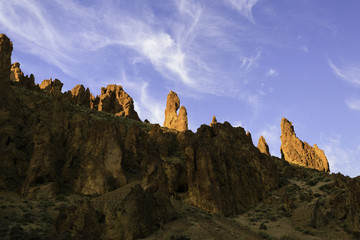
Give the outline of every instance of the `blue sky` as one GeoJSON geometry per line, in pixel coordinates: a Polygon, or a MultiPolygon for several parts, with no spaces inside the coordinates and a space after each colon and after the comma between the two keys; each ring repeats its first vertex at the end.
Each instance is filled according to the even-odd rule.
{"type": "Polygon", "coordinates": [[[37,83],[49,78],[59,78],[64,84],[63,90],[70,90],[78,83],[90,88],[92,94],[99,94],[101,87],[110,84],[120,84],[134,98],[136,109],[141,119],[163,124],[167,93],[171,90],[177,92],[183,105],[187,108],[190,128],[194,131],[202,124],[209,124],[214,114],[219,122],[228,121],[234,126],[241,126],[252,133],[253,141],[256,146],[259,136],[264,134],[273,155],[280,156],[280,121],[283,116],[293,122],[298,137],[312,145],[316,143],[325,153],[329,160],[331,171],[353,176],[360,175],[360,59],[359,0],[340,1],[336,0],[191,0],[131,0],[55,0],[51,1],[35,0],[0,1],[0,29],[10,37],[14,43],[13,62],[19,61],[24,74],[34,73],[37,83]]]}

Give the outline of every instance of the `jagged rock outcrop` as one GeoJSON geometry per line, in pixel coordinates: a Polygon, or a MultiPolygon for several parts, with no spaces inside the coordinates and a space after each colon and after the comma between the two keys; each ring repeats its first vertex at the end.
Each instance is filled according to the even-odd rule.
{"type": "Polygon", "coordinates": [[[316,169],[320,171],[329,172],[329,164],[323,150],[319,149],[316,144],[312,148],[308,143],[304,142],[297,138],[295,133],[294,128],[291,122],[284,118],[283,118],[281,122],[281,155],[283,159],[291,163],[310,168],[316,169]]]}
{"type": "Polygon", "coordinates": [[[20,63],[16,62],[11,66],[11,71],[10,80],[19,84],[19,85],[28,89],[33,89],[35,86],[35,79],[33,74],[31,74],[29,78],[27,75],[25,77],[24,74],[21,70],[20,67],[20,63]]]}
{"type": "Polygon", "coordinates": [[[167,97],[167,100],[165,112],[165,116],[164,127],[177,130],[180,131],[184,131],[188,130],[188,126],[187,111],[185,107],[180,105],[180,100],[176,93],[172,91],[171,90],[167,97]],[[180,109],[178,114],[177,111],[179,108],[180,107],[180,109]]]}
{"type": "Polygon", "coordinates": [[[88,88],[84,89],[86,88],[82,85],[76,85],[72,90],[65,93],[65,94],[70,101],[74,104],[77,105],[81,105],[86,107],[90,107],[91,100],[91,96],[92,96],[88,88]]]}
{"type": "Polygon", "coordinates": [[[217,124],[217,120],[215,116],[213,116],[212,121],[210,124],[210,128],[211,127],[217,124]]]}
{"type": "Polygon", "coordinates": [[[60,80],[56,79],[53,81],[50,77],[50,79],[43,80],[39,87],[46,92],[49,93],[56,95],[60,95],[62,90],[63,84],[60,80]]]}
{"type": "Polygon", "coordinates": [[[114,114],[118,116],[122,116],[130,118],[136,120],[140,121],[137,113],[134,109],[134,102],[132,98],[123,90],[122,86],[114,84],[115,85],[109,85],[105,88],[101,88],[101,95],[99,96],[98,103],[96,99],[93,100],[93,106],[98,105],[98,110],[114,114]]]}
{"type": "Polygon", "coordinates": [[[258,141],[258,143],[257,147],[260,151],[260,152],[265,154],[269,156],[271,156],[269,149],[269,147],[264,137],[262,136],[261,136],[258,141]]]}

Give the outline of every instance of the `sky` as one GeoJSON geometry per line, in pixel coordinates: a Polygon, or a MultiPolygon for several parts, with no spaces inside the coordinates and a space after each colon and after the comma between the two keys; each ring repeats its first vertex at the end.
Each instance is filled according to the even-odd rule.
{"type": "Polygon", "coordinates": [[[58,79],[64,83],[63,91],[70,90],[78,84],[83,84],[95,95],[100,94],[100,89],[110,84],[122,85],[124,89],[135,100],[135,109],[142,120],[163,124],[167,93],[171,90],[176,92],[188,113],[189,128],[194,132],[202,124],[209,124],[214,114],[219,122],[227,121],[234,126],[240,126],[251,133],[255,146],[261,134],[265,137],[272,155],[280,156],[280,122],[283,116],[293,122],[297,136],[311,145],[316,144],[324,150],[330,164],[330,171],[354,177],[360,174],[360,45],[359,14],[360,2],[356,0],[339,1],[334,0],[154,0],[13,0],[0,2],[0,30],[11,38],[14,45],[12,62],[20,62],[22,71],[26,74],[34,73],[36,83],[49,78],[58,79]]]}

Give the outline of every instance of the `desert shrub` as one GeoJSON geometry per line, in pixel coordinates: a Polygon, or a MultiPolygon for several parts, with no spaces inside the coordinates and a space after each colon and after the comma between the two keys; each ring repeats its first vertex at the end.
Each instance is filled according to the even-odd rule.
{"type": "Polygon", "coordinates": [[[314,186],[318,184],[316,183],[318,183],[320,179],[317,177],[315,178],[313,178],[307,181],[306,184],[306,185],[310,186],[314,186]]]}
{"type": "Polygon", "coordinates": [[[9,230],[9,226],[6,224],[1,224],[0,227],[0,237],[3,238],[6,236],[9,230]]]}
{"type": "Polygon", "coordinates": [[[333,189],[334,185],[333,187],[333,184],[326,184],[322,185],[319,189],[324,192],[329,193],[331,193],[333,189]]]}
{"type": "Polygon", "coordinates": [[[171,235],[169,238],[169,240],[189,240],[191,239],[186,236],[184,235],[177,236],[171,235]]]}
{"type": "Polygon", "coordinates": [[[295,238],[291,237],[290,236],[286,234],[287,235],[283,235],[280,239],[281,240],[295,240],[295,238]]]}
{"type": "Polygon", "coordinates": [[[314,197],[318,198],[322,196],[321,194],[317,193],[316,194],[315,192],[314,197]]]}
{"type": "Polygon", "coordinates": [[[307,235],[315,236],[314,235],[314,233],[313,232],[309,230],[305,230],[303,233],[307,235]]]}
{"type": "Polygon", "coordinates": [[[259,232],[259,237],[263,238],[261,239],[265,239],[272,240],[273,239],[270,235],[262,231],[259,232]]]}
{"type": "Polygon", "coordinates": [[[354,239],[359,240],[360,240],[360,232],[353,232],[353,235],[354,239]]]}
{"type": "Polygon", "coordinates": [[[55,206],[54,202],[53,202],[49,200],[46,200],[39,203],[39,205],[40,208],[47,208],[55,206]]]}
{"type": "Polygon", "coordinates": [[[267,227],[264,222],[260,224],[259,227],[261,230],[267,230],[267,227]]]}

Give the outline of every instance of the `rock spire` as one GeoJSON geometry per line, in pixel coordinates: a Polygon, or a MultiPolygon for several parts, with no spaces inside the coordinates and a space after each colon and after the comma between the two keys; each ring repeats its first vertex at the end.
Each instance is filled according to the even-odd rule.
{"type": "Polygon", "coordinates": [[[1,34],[0,37],[0,82],[1,86],[2,84],[10,81],[11,63],[11,55],[13,48],[12,42],[10,40],[5,34],[1,34]]]}
{"type": "Polygon", "coordinates": [[[213,116],[212,121],[210,124],[211,128],[212,127],[217,124],[217,120],[215,116],[213,116]]]}
{"type": "Polygon", "coordinates": [[[319,171],[328,172],[330,171],[328,161],[325,155],[323,150],[319,149],[316,144],[312,148],[308,143],[304,142],[297,138],[295,133],[294,128],[291,122],[284,117],[281,121],[281,154],[282,158],[288,162],[302,166],[319,170],[319,171]]]}
{"type": "Polygon", "coordinates": [[[164,127],[177,130],[180,131],[184,131],[188,130],[188,126],[187,111],[185,107],[180,105],[180,100],[176,93],[172,91],[171,90],[167,97],[167,102],[165,112],[165,116],[164,127]],[[177,111],[179,108],[180,107],[180,109],[178,114],[177,111]]]}
{"type": "Polygon", "coordinates": [[[264,137],[262,136],[261,136],[258,141],[258,143],[257,147],[260,151],[260,152],[265,154],[269,156],[270,156],[270,153],[268,145],[264,137]]]}

